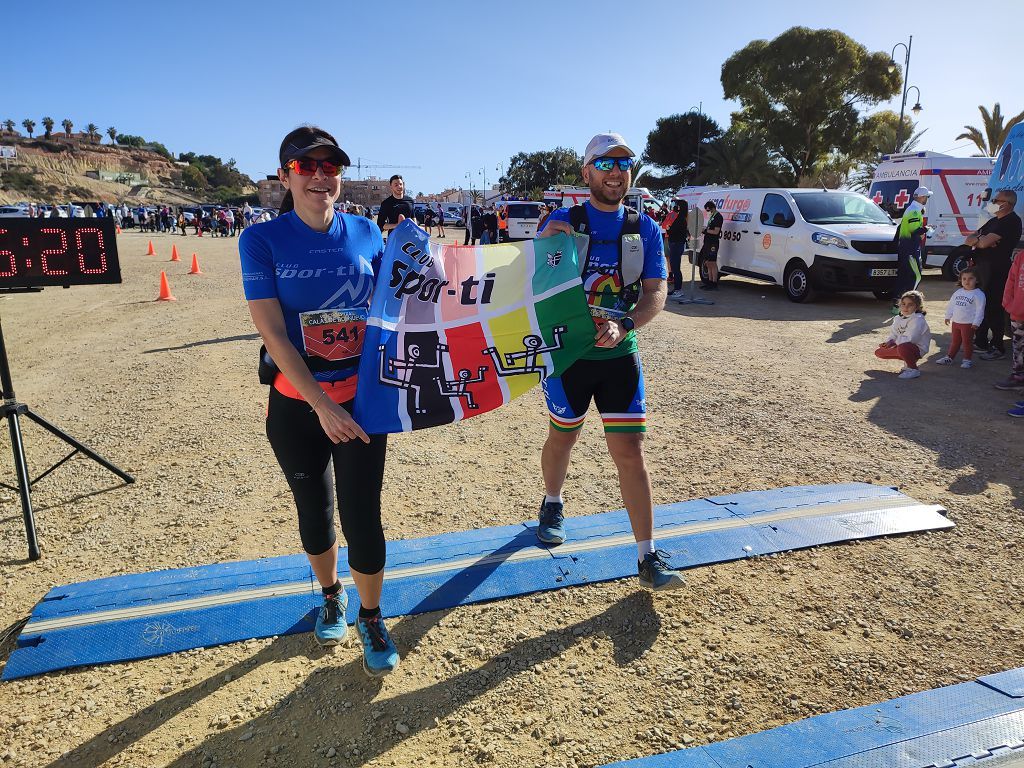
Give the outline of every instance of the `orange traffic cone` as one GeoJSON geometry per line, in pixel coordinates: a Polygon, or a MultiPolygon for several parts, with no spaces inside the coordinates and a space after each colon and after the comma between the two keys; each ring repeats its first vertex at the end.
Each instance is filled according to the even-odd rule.
{"type": "Polygon", "coordinates": [[[194,252],[192,255],[192,261],[191,268],[188,274],[203,274],[199,266],[197,256],[194,252]]]}
{"type": "Polygon", "coordinates": [[[176,298],[171,293],[169,283],[165,272],[161,270],[160,279],[160,284],[159,295],[157,299],[159,301],[176,301],[176,298]]]}
{"type": "Polygon", "coordinates": [[[180,257],[177,250],[176,245],[172,245],[172,252],[171,256],[170,261],[175,262],[180,262],[180,257]]]}
{"type": "Polygon", "coordinates": [[[147,255],[155,255],[155,251],[152,240],[148,241],[148,248],[146,256],[147,255]]]}
{"type": "Polygon", "coordinates": [[[115,234],[121,234],[121,227],[119,226],[115,226],[115,234]]]}

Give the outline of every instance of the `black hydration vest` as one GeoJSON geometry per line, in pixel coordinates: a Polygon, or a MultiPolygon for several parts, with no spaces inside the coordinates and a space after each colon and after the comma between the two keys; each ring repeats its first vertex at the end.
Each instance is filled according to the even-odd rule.
{"type": "Polygon", "coordinates": [[[644,250],[640,230],[640,214],[631,207],[625,206],[625,216],[619,237],[616,241],[591,240],[588,215],[585,205],[579,204],[569,208],[569,222],[577,237],[577,243],[580,256],[580,274],[585,275],[588,271],[606,274],[617,274],[622,288],[620,298],[628,313],[635,307],[639,299],[642,286],[641,279],[644,263],[644,250]],[[618,247],[618,263],[614,266],[591,267],[589,249],[591,242],[605,245],[615,243],[618,247]]]}

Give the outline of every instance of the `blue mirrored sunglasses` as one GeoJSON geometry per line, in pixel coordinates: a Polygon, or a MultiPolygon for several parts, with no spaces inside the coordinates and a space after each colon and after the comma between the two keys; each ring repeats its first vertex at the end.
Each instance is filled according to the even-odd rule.
{"type": "Polygon", "coordinates": [[[592,161],[592,165],[598,170],[604,172],[610,172],[617,163],[620,171],[625,172],[630,170],[634,164],[634,158],[629,158],[598,157],[592,161]]]}

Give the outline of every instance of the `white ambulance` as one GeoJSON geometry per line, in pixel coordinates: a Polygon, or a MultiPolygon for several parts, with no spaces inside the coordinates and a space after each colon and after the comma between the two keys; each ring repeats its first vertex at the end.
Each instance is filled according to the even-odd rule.
{"type": "Polygon", "coordinates": [[[886,213],[868,198],[856,192],[816,189],[753,188],[713,188],[698,196],[696,203],[700,212],[708,200],[713,200],[723,218],[723,229],[719,245],[718,266],[721,274],[742,276],[784,286],[790,300],[801,303],[810,300],[816,291],[869,291],[880,299],[890,300],[897,285],[896,225],[886,213]]]}
{"type": "Polygon", "coordinates": [[[951,273],[947,258],[953,248],[963,244],[965,238],[980,226],[978,218],[984,209],[985,193],[995,160],[987,157],[956,157],[928,151],[922,152],[885,155],[876,170],[868,195],[896,221],[900,219],[916,188],[924,185],[934,193],[926,205],[926,223],[932,228],[926,244],[926,262],[928,266],[941,267],[948,277],[951,273]]]}

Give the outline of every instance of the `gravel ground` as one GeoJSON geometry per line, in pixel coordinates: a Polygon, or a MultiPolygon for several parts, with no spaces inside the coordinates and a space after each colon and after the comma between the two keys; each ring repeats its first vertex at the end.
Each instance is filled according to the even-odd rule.
{"type": "MultiPolygon", "coordinates": [[[[945,505],[957,529],[796,552],[692,570],[687,590],[652,597],[631,579],[406,618],[390,623],[404,663],[383,682],[364,676],[354,646],[321,651],[308,635],[254,641],[125,664],[69,671],[0,685],[0,766],[465,766],[592,766],[754,732],[818,713],[870,703],[1022,665],[1024,628],[1020,613],[1022,482],[1021,425],[1003,415],[1014,396],[991,388],[1009,364],[979,362],[972,371],[926,364],[919,380],[898,381],[895,363],[873,359],[888,308],[865,295],[829,297],[810,305],[791,305],[778,288],[729,279],[710,308],[672,305],[641,333],[650,415],[647,451],[657,504],[701,496],[790,485],[858,480],[896,486],[923,502],[945,505]]],[[[0,297],[18,397],[137,477],[131,487],[79,456],[40,483],[34,495],[44,558],[28,563],[17,496],[0,489],[0,627],[15,623],[53,586],[116,574],[298,552],[293,505],[262,432],[266,392],[255,379],[256,337],[243,302],[234,240],[154,237],[159,256],[144,257],[147,236],[129,233],[118,238],[125,284],[0,297]],[[155,303],[160,269],[167,269],[177,303],[155,303]],[[206,274],[185,275],[194,249],[206,274]],[[182,252],[182,263],[167,263],[172,240],[182,252]]],[[[539,389],[508,406],[465,423],[392,439],[384,491],[385,527],[392,540],[518,522],[533,516],[540,491],[539,454],[547,425],[539,389]]],[[[576,451],[566,493],[569,514],[590,514],[622,506],[594,417],[576,451]]],[[[64,454],[61,445],[31,424],[24,429],[34,475],[64,454]]],[[[943,309],[953,287],[931,274],[924,283],[932,330],[944,345],[943,309]]],[[[9,450],[2,449],[5,479],[14,482],[9,450]]],[[[10,637],[0,645],[0,665],[14,647],[10,637]]]]}

